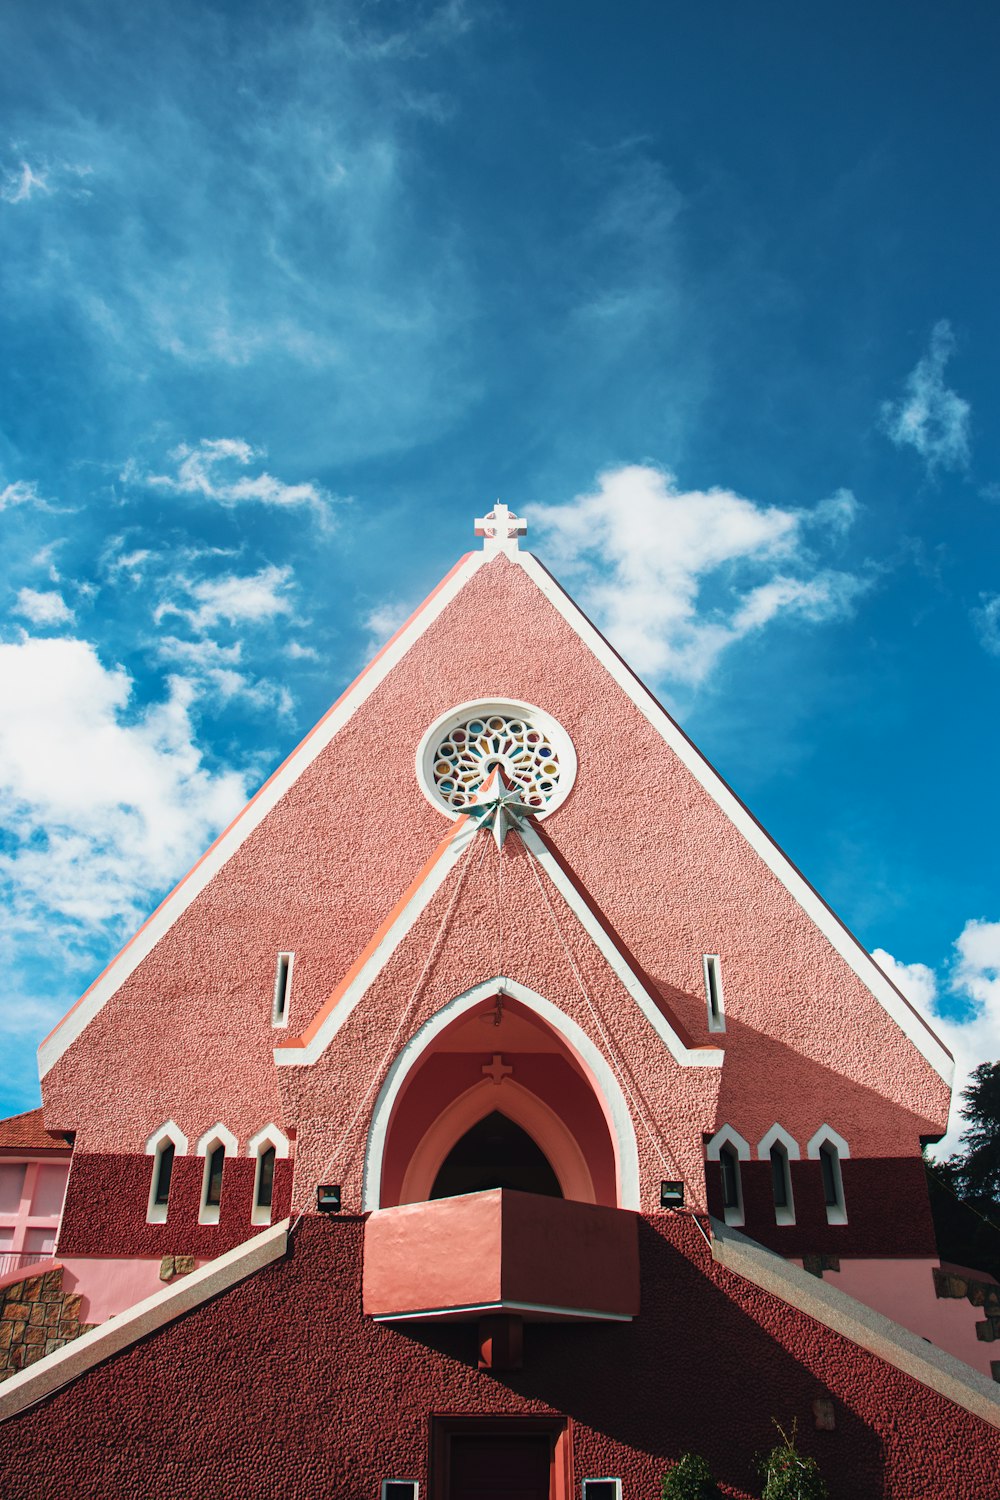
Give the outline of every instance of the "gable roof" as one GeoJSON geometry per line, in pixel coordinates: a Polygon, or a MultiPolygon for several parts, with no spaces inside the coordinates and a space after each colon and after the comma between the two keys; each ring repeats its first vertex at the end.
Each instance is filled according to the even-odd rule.
{"type": "Polygon", "coordinates": [[[51,1134],[45,1130],[42,1108],[33,1110],[0,1120],[0,1150],[45,1151],[66,1152],[69,1148],[68,1142],[56,1135],[51,1134]]]}
{"type": "MultiPolygon", "coordinates": [[[[923,1017],[899,992],[856,939],[647,688],[533,554],[489,547],[464,556],[328,711],[52,1031],[39,1048],[39,1070],[43,1077],[111,997],[345,724],[483,567],[519,566],[672,751],[929,1064],[950,1085],[954,1060],[923,1017]]],[[[417,882],[430,877],[423,871],[417,882]]]]}

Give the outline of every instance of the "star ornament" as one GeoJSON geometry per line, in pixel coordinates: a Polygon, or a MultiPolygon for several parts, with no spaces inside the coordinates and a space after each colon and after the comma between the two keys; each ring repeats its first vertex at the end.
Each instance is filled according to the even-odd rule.
{"type": "Polygon", "coordinates": [[[511,830],[520,831],[523,827],[525,819],[531,817],[536,810],[521,799],[521,789],[507,781],[501,768],[497,766],[478,790],[471,806],[467,809],[468,815],[479,828],[487,828],[491,830],[498,849],[502,849],[507,833],[511,830]]]}

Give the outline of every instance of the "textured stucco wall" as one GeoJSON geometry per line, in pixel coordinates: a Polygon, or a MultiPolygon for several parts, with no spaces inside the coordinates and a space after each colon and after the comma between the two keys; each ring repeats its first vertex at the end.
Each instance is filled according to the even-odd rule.
{"type": "MultiPolygon", "coordinates": [[[[754,1144],[777,1119],[803,1144],[826,1121],[848,1139],[854,1158],[915,1156],[918,1137],[943,1125],[947,1091],[902,1033],[521,569],[500,557],[481,569],[249,838],[47,1075],[44,1091],[47,1126],[77,1130],[77,1148],[90,1154],[140,1151],[152,1128],[173,1117],[192,1142],[220,1118],[243,1142],[269,1120],[300,1129],[299,1189],[304,1203],[327,1162],[351,1102],[366,1087],[412,985],[417,949],[396,957],[365,1006],[306,1080],[306,1070],[282,1070],[282,1101],[271,1057],[273,1041],[305,1026],[428,856],[448,825],[423,797],[413,772],[414,751],[429,722],[455,704],[479,697],[508,697],[536,703],[557,717],[574,740],[580,764],[576,787],[545,828],[695,1039],[708,1043],[701,954],[721,954],[727,1010],[726,1062],[717,1099],[718,1076],[673,1067],[649,1024],[600,971],[586,942],[574,946],[635,1079],[656,1111],[680,1175],[699,1181],[701,1133],[728,1121],[754,1144]],[[286,949],[296,953],[289,1033],[273,1033],[270,1023],[275,954],[286,949]]],[[[516,846],[504,870],[506,970],[560,1005],[583,1012],[516,846]]],[[[493,872],[463,892],[461,926],[424,992],[422,1014],[496,968],[497,884],[493,872]]],[[[639,1125],[646,1204],[665,1168],[639,1125]]],[[[359,1147],[341,1172],[356,1200],[359,1147]]],[[[423,942],[441,919],[440,898],[424,918],[423,942]]]]}
{"type": "MultiPolygon", "coordinates": [[[[146,1222],[153,1158],[148,1156],[78,1153],[73,1158],[59,1242],[59,1256],[114,1256],[149,1259],[177,1253],[210,1260],[259,1233],[261,1226],[251,1223],[256,1162],[249,1157],[226,1159],[218,1224],[198,1224],[205,1158],[192,1156],[175,1157],[166,1222],[150,1224],[146,1222]]],[[[292,1161],[277,1160],[275,1167],[271,1222],[276,1223],[288,1215],[291,1192],[292,1161]]]]}
{"type": "Polygon", "coordinates": [[[981,1500],[995,1492],[1000,1432],[716,1264],[690,1221],[661,1217],[639,1225],[643,1271],[642,1310],[632,1325],[526,1328],[524,1370],[507,1373],[478,1371],[474,1326],[400,1330],[375,1325],[359,1314],[361,1221],[303,1221],[291,1256],[101,1366],[0,1429],[0,1460],[7,1500],[98,1500],[137,1492],[151,1500],[318,1500],[376,1500],[382,1477],[425,1478],[430,1413],[559,1412],[572,1418],[575,1482],[588,1475],[621,1475],[627,1500],[657,1500],[665,1467],[687,1450],[702,1451],[734,1497],[760,1493],[751,1467],[754,1452],[771,1445],[774,1417],[786,1425],[798,1417],[802,1446],[818,1458],[834,1500],[981,1500]],[[837,1423],[832,1433],[813,1430],[812,1401],[831,1396],[837,1423]]]}

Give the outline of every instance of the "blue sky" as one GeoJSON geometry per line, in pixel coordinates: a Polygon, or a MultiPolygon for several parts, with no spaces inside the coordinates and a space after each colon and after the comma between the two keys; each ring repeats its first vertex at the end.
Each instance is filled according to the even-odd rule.
{"type": "Polygon", "coordinates": [[[963,1066],[1000,1052],[1000,893],[997,888],[1000,643],[996,94],[1000,15],[993,3],[745,4],[484,4],[10,3],[0,13],[6,101],[0,129],[0,535],[3,545],[0,760],[0,876],[5,888],[2,1111],[36,1104],[36,1043],[145,914],[471,540],[471,520],[497,496],[529,517],[529,542],[609,634],[802,869],[902,985],[936,1013],[963,1066]]]}

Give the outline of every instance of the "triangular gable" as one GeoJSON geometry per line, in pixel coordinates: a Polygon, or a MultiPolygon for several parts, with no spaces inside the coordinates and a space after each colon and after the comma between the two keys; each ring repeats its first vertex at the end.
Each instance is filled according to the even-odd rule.
{"type": "MultiPolygon", "coordinates": [[[[464,857],[468,857],[479,830],[467,814],[460,817],[302,1034],[279,1043],[274,1050],[275,1063],[280,1067],[308,1066],[318,1061],[464,857]]],[[[594,903],[534,819],[527,819],[517,834],[544,879],[551,883],[618,981],[631,996],[675,1060],[682,1067],[721,1067],[725,1055],[718,1046],[695,1046],[644,975],[607,918],[594,903]]]]}
{"type": "Polygon", "coordinates": [[[872,958],[772,839],[718,773],[538,560],[529,553],[488,547],[483,551],[466,555],[359,676],[139,930],[39,1048],[39,1067],[43,1077],[103,1006],[345,724],[484,565],[519,566],[791,896],[795,902],[943,1080],[950,1084],[954,1060],[929,1026],[876,965],[872,958]]]}

